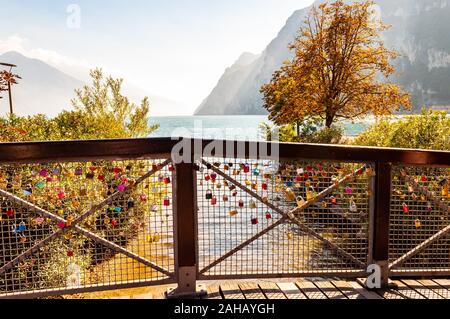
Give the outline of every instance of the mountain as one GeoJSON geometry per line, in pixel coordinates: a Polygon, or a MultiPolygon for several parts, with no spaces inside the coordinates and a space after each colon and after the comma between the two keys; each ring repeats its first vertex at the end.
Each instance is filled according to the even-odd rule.
{"type": "MultiPolygon", "coordinates": [[[[53,116],[63,109],[71,109],[70,101],[74,96],[74,89],[83,87],[83,82],[80,81],[39,60],[29,58],[17,52],[8,52],[0,56],[0,61],[17,65],[18,67],[13,70],[22,77],[18,84],[12,87],[14,112],[21,115],[28,115],[41,113],[46,115],[53,116]]],[[[4,94],[4,98],[0,100],[0,115],[9,112],[8,99],[4,94]]]]}
{"type": "MultiPolygon", "coordinates": [[[[56,115],[63,110],[68,110],[72,109],[71,101],[75,96],[74,90],[82,88],[89,79],[89,69],[78,69],[77,74],[83,75],[81,80],[74,76],[60,70],[56,67],[37,59],[33,59],[25,56],[20,53],[12,51],[0,55],[0,61],[17,65],[14,71],[22,77],[18,85],[13,86],[12,90],[13,94],[13,103],[15,114],[24,115],[44,114],[51,117],[56,115]]],[[[130,100],[138,104],[144,96],[148,96],[150,103],[150,114],[153,116],[179,114],[185,107],[178,102],[158,96],[149,94],[144,90],[125,81],[123,88],[124,93],[130,100]]],[[[9,112],[9,103],[7,94],[3,94],[4,99],[0,99],[0,116],[9,112]]]]}
{"type": "MultiPolygon", "coordinates": [[[[395,61],[398,72],[392,80],[411,92],[415,110],[420,109],[423,105],[432,106],[450,105],[450,38],[446,35],[450,34],[450,0],[376,0],[377,8],[384,22],[392,26],[390,30],[386,31],[383,35],[387,47],[397,49],[403,56],[395,61]]],[[[194,114],[199,115],[221,114],[226,115],[253,115],[266,114],[260,92],[261,86],[269,82],[274,71],[280,68],[285,60],[293,58],[288,46],[293,40],[311,8],[306,8],[294,12],[277,36],[251,64],[235,69],[231,76],[228,68],[213,91],[204,101],[194,114]]],[[[315,1],[315,5],[325,1],[315,1]]]]}

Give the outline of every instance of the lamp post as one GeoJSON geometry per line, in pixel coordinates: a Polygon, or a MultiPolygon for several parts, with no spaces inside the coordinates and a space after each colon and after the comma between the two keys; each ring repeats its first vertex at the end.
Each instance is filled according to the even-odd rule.
{"type": "MultiPolygon", "coordinates": [[[[10,109],[10,113],[13,114],[13,107],[11,86],[11,82],[9,81],[7,81],[8,86],[9,100],[10,109]]],[[[7,63],[1,63],[0,61],[0,65],[3,66],[7,67],[9,68],[9,72],[11,73],[13,68],[17,67],[16,65],[7,63]]]]}

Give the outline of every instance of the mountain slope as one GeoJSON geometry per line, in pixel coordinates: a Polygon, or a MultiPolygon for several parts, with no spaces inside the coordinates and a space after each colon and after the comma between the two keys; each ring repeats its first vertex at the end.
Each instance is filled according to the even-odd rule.
{"type": "MultiPolygon", "coordinates": [[[[403,85],[412,95],[416,111],[423,105],[450,105],[450,39],[446,35],[450,33],[450,0],[376,0],[377,6],[385,23],[392,25],[392,29],[383,34],[387,47],[399,50],[404,56],[395,62],[399,73],[391,79],[397,83],[403,85]]],[[[294,39],[310,8],[295,11],[278,35],[267,47],[260,57],[244,70],[240,70],[232,76],[240,79],[239,87],[228,88],[226,81],[220,81],[215,91],[231,93],[225,98],[210,95],[201,106],[201,114],[224,114],[228,115],[251,114],[267,114],[262,106],[262,97],[259,91],[262,85],[269,82],[274,71],[280,68],[284,60],[291,58],[292,54],[287,47],[294,39]],[[215,113],[207,113],[212,109],[215,113]]],[[[316,5],[325,0],[316,1],[316,5]]]]}
{"type": "MultiPolygon", "coordinates": [[[[55,115],[63,109],[71,109],[70,101],[74,96],[74,89],[83,87],[83,82],[76,79],[39,60],[26,57],[19,53],[15,52],[8,52],[0,56],[0,61],[19,65],[14,71],[22,77],[18,84],[12,87],[14,109],[15,113],[22,115],[36,114],[41,113],[51,116],[55,115]]],[[[9,111],[8,100],[6,96],[0,101],[0,114],[4,114],[9,111]]]]}
{"type": "MultiPolygon", "coordinates": [[[[51,117],[54,116],[63,110],[68,110],[72,109],[71,101],[75,96],[74,90],[82,88],[89,79],[89,69],[79,69],[77,74],[84,74],[82,81],[73,76],[61,71],[57,68],[40,60],[29,58],[17,52],[8,52],[0,56],[0,61],[15,64],[19,66],[13,71],[22,77],[18,85],[12,86],[14,110],[16,114],[25,115],[44,114],[51,117]]],[[[144,90],[125,81],[123,88],[124,93],[132,102],[139,103],[144,96],[148,96],[150,103],[150,115],[154,116],[165,115],[169,115],[188,114],[187,108],[180,103],[163,97],[149,94],[144,90]]],[[[3,93],[3,99],[0,99],[0,116],[9,112],[9,104],[7,94],[3,93]]]]}

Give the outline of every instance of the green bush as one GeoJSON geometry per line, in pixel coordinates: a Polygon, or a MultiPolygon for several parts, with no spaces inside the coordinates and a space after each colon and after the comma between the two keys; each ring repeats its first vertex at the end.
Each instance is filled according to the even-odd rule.
{"type": "Polygon", "coordinates": [[[450,119],[445,112],[441,112],[423,109],[421,114],[408,116],[398,121],[390,119],[380,119],[366,131],[355,139],[353,145],[367,146],[390,147],[419,149],[450,150],[450,119]]]}

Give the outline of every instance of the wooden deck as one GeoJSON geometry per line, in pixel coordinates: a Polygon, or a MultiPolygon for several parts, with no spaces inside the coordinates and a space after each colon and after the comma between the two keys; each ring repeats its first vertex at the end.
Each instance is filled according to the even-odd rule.
{"type": "Polygon", "coordinates": [[[301,279],[281,282],[267,281],[255,281],[245,282],[233,281],[210,283],[206,285],[208,293],[205,299],[287,299],[358,299],[450,299],[450,280],[443,279],[423,280],[414,280],[408,279],[391,281],[399,288],[380,291],[370,291],[365,288],[362,280],[349,281],[321,279],[312,280],[301,279]]]}

